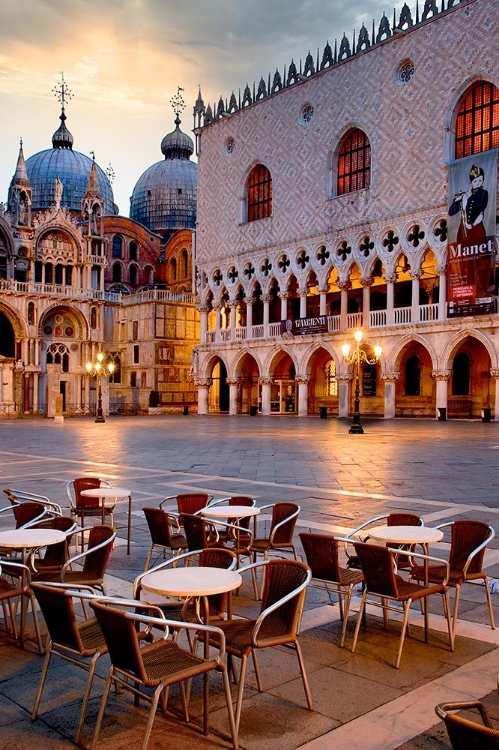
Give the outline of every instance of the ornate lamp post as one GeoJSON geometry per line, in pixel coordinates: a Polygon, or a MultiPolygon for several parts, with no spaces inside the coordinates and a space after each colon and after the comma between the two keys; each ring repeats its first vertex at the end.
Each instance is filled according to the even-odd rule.
{"type": "Polygon", "coordinates": [[[101,351],[97,355],[97,360],[95,363],[91,362],[87,362],[86,366],[86,370],[89,376],[97,378],[98,399],[95,422],[102,423],[106,421],[103,415],[102,404],[102,387],[101,380],[103,375],[110,376],[114,371],[115,367],[114,363],[103,364],[104,355],[101,351]]]}
{"type": "Polygon", "coordinates": [[[363,333],[360,329],[354,332],[355,346],[352,352],[350,344],[346,343],[342,345],[342,351],[345,361],[349,365],[354,365],[355,375],[354,408],[352,425],[349,430],[349,434],[363,434],[364,430],[360,422],[360,366],[361,362],[371,365],[375,364],[380,358],[382,351],[381,345],[374,348],[374,357],[369,357],[364,350],[359,347],[363,337],[363,333]]]}

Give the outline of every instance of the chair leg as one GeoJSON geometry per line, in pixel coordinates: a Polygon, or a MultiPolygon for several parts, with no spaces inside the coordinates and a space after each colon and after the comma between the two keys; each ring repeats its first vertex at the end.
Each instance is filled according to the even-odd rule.
{"type": "Polygon", "coordinates": [[[146,750],[149,740],[158,705],[162,690],[163,690],[163,684],[160,684],[156,689],[153,696],[147,722],[146,728],[141,747],[141,750],[146,750]]]}
{"type": "Polygon", "coordinates": [[[451,619],[450,613],[450,609],[449,596],[448,591],[442,592],[442,596],[444,612],[447,622],[449,638],[449,645],[452,652],[454,651],[455,643],[455,632],[453,627],[453,623],[451,619]]]}
{"type": "Polygon", "coordinates": [[[489,581],[487,576],[484,576],[484,582],[486,593],[487,602],[491,627],[493,629],[495,629],[495,622],[492,603],[491,595],[489,585],[489,581]]]}
{"type": "Polygon", "coordinates": [[[233,750],[238,750],[238,739],[236,726],[233,712],[229,678],[227,669],[224,663],[220,663],[219,667],[222,673],[223,684],[226,700],[229,723],[233,745],[233,750]]]}
{"type": "Polygon", "coordinates": [[[264,688],[263,687],[263,683],[261,677],[261,673],[257,656],[254,648],[252,651],[252,656],[253,660],[257,686],[259,692],[263,692],[264,688]]]}
{"type": "Polygon", "coordinates": [[[404,613],[399,643],[399,647],[397,656],[396,665],[397,670],[399,668],[405,636],[409,616],[409,612],[412,600],[408,599],[404,604],[404,613]]]}
{"type": "Polygon", "coordinates": [[[37,717],[45,681],[51,657],[51,643],[47,644],[46,654],[43,666],[39,684],[33,708],[31,715],[31,720],[34,721],[37,717]]]}
{"type": "Polygon", "coordinates": [[[104,714],[112,682],[113,675],[112,666],[109,671],[101,701],[100,707],[97,719],[95,726],[90,750],[95,750],[100,732],[102,721],[104,714]]]}
{"type": "Polygon", "coordinates": [[[243,655],[241,661],[241,666],[240,671],[238,691],[236,707],[235,721],[236,731],[238,735],[239,733],[240,722],[245,679],[248,656],[247,655],[243,655]]]}
{"type": "Polygon", "coordinates": [[[453,613],[453,631],[455,635],[456,630],[458,610],[460,597],[460,588],[461,588],[460,584],[455,584],[455,599],[453,613]]]}
{"type": "Polygon", "coordinates": [[[98,651],[92,659],[89,665],[87,680],[85,691],[82,701],[82,705],[77,730],[75,737],[75,744],[79,745],[87,712],[89,699],[94,675],[97,662],[100,657],[100,653],[98,651]]]}
{"type": "Polygon", "coordinates": [[[39,624],[36,608],[36,601],[33,593],[29,593],[25,594],[29,597],[31,604],[32,614],[38,648],[41,655],[43,653],[43,649],[39,624]]]}
{"type": "Polygon", "coordinates": [[[342,617],[342,628],[339,646],[343,649],[345,641],[348,619],[351,600],[353,589],[353,585],[349,585],[347,590],[345,593],[345,602],[343,607],[342,602],[342,595],[343,594],[339,593],[340,605],[340,614],[342,617]]]}
{"type": "Polygon", "coordinates": [[[365,589],[362,595],[356,624],[353,639],[351,652],[354,653],[356,646],[359,632],[361,623],[363,618],[363,613],[365,609],[366,598],[367,596],[367,589],[365,589]]]}
{"type": "Polygon", "coordinates": [[[300,645],[297,639],[293,644],[297,654],[301,675],[308,707],[309,710],[313,710],[313,706],[311,693],[306,672],[305,665],[300,645]]]}
{"type": "Polygon", "coordinates": [[[153,549],[153,545],[151,545],[149,549],[145,565],[144,570],[145,571],[147,571],[148,570],[152,555],[153,549]]]}

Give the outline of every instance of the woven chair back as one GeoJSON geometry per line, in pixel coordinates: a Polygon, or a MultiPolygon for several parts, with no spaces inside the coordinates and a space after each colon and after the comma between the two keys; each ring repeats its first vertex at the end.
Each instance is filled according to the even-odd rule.
{"type": "Polygon", "coordinates": [[[73,486],[75,498],[75,505],[77,509],[82,508],[99,508],[100,506],[99,498],[85,497],[81,495],[81,492],[88,489],[95,489],[101,487],[101,482],[99,478],[95,477],[81,477],[73,480],[73,486]]]}
{"type": "Polygon", "coordinates": [[[211,496],[206,493],[198,493],[194,494],[188,493],[177,495],[177,501],[178,511],[181,515],[183,513],[192,514],[196,513],[200,510],[208,505],[211,496]]]}
{"type": "MultiPolygon", "coordinates": [[[[308,566],[296,560],[272,559],[265,564],[264,571],[264,583],[261,608],[261,612],[303,584],[307,578],[308,572],[308,566]]],[[[298,631],[304,593],[304,589],[301,596],[297,596],[280,606],[277,610],[266,617],[260,633],[263,636],[281,637],[290,634],[294,634],[298,631]]]]}
{"type": "Polygon", "coordinates": [[[301,540],[307,563],[311,569],[313,578],[334,582],[341,582],[341,574],[339,562],[339,557],[338,542],[331,535],[314,533],[303,532],[299,535],[301,540]]]}
{"type": "MultiPolygon", "coordinates": [[[[451,529],[451,547],[449,555],[449,563],[451,571],[454,573],[463,571],[464,566],[470,554],[487,539],[491,532],[490,526],[484,522],[473,520],[458,520],[453,523],[451,529]]],[[[485,547],[472,560],[467,572],[469,574],[478,573],[482,571],[485,552],[485,547]]]]}
{"type": "Polygon", "coordinates": [[[143,510],[149,529],[152,543],[164,546],[171,547],[171,528],[168,519],[168,514],[160,508],[152,507],[145,507],[143,510]]]}
{"type": "Polygon", "coordinates": [[[394,562],[393,553],[385,547],[361,542],[354,542],[354,546],[364,577],[365,585],[368,590],[381,596],[386,596],[394,598],[398,598],[398,591],[394,562]]]}
{"type": "Polygon", "coordinates": [[[183,525],[189,551],[201,550],[208,547],[208,540],[205,520],[199,516],[185,513],[181,513],[180,516],[181,524],[183,525]]]}
{"type": "Polygon", "coordinates": [[[387,516],[387,526],[423,526],[423,519],[419,515],[408,513],[392,513],[387,516]]]}
{"type": "Polygon", "coordinates": [[[453,750],[499,750],[499,730],[491,728],[475,723],[455,714],[448,714],[445,718],[446,727],[453,750]]]}
{"type": "MultiPolygon", "coordinates": [[[[294,503],[289,503],[284,502],[276,503],[273,507],[270,534],[280,522],[284,521],[298,510],[299,506],[294,503]]],[[[297,515],[284,523],[277,531],[273,538],[273,544],[277,546],[284,544],[292,544],[293,536],[297,520],[297,515]]]]}
{"type": "Polygon", "coordinates": [[[76,616],[72,597],[65,589],[46,585],[36,582],[31,583],[32,588],[45,620],[49,636],[53,643],[70,648],[81,654],[85,651],[78,629],[76,616]]]}
{"type": "Polygon", "coordinates": [[[88,542],[87,551],[90,550],[84,560],[83,573],[85,577],[95,580],[99,579],[103,579],[112,549],[112,540],[115,534],[114,528],[110,526],[100,525],[91,526],[88,542]],[[109,544],[99,549],[92,551],[94,547],[109,540],[109,544]]]}
{"type": "MultiPolygon", "coordinates": [[[[104,637],[112,664],[116,668],[132,674],[144,683],[148,683],[147,675],[144,666],[140,650],[135,621],[126,618],[126,612],[113,607],[108,606],[97,601],[89,603],[95,613],[98,622],[104,637]]],[[[159,679],[153,684],[159,684],[159,679]]]]}

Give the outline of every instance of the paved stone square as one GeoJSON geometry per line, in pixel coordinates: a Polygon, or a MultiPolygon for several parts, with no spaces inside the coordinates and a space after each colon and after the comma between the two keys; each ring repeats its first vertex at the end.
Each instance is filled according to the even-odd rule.
{"type": "MultiPolygon", "coordinates": [[[[497,526],[499,471],[499,424],[474,421],[365,421],[365,435],[348,435],[349,421],[275,417],[182,416],[109,418],[103,425],[88,419],[0,421],[0,485],[40,492],[68,509],[66,483],[75,476],[95,474],[133,492],[131,555],[126,554],[127,501],[119,504],[114,517],[119,537],[108,566],[107,593],[130,596],[132,579],[143,570],[150,538],[141,509],[177,492],[193,490],[213,492],[217,498],[233,494],[253,494],[259,506],[290,499],[302,506],[297,531],[352,528],[361,520],[396,509],[419,512],[430,526],[457,518],[478,518],[497,526]]],[[[434,607],[429,644],[422,643],[419,615],[415,610],[410,638],[406,640],[400,670],[393,669],[398,636],[396,623],[384,632],[376,613],[370,613],[354,655],[350,650],[355,617],[350,618],[345,649],[338,648],[340,625],[338,605],[314,588],[308,591],[301,638],[314,702],[314,712],[307,711],[295,657],[284,649],[269,650],[260,657],[266,692],[259,694],[250,668],[241,721],[240,745],[243,749],[307,747],[311,750],[366,748],[383,750],[450,747],[434,712],[435,704],[444,700],[478,698],[493,691],[499,667],[499,635],[488,626],[484,591],[466,585],[462,591],[455,653],[448,651],[444,621],[434,607]]],[[[52,665],[39,719],[31,724],[29,717],[43,661],[30,645],[24,653],[4,639],[0,641],[0,748],[26,748],[36,743],[39,749],[71,746],[85,676],[66,663],[52,665]]],[[[221,687],[214,677],[210,736],[206,736],[158,714],[149,747],[229,747],[221,687]]],[[[102,731],[102,744],[111,749],[138,746],[145,724],[145,710],[133,708],[128,696],[112,697],[102,731]]],[[[102,659],[85,728],[85,743],[90,741],[108,662],[102,659]]],[[[242,616],[256,609],[247,580],[233,603],[236,615],[242,616]]],[[[489,575],[499,578],[499,541],[495,539],[486,554],[489,575]]],[[[192,716],[200,715],[199,695],[195,690],[191,705],[192,716]]],[[[258,522],[267,523],[267,513],[258,522]]]]}

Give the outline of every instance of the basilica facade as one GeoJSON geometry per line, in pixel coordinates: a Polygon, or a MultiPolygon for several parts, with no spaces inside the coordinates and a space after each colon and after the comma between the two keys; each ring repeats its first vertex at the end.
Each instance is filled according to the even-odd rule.
{"type": "Polygon", "coordinates": [[[195,219],[196,166],[189,160],[193,150],[192,140],[180,131],[178,111],[173,132],[162,141],[163,161],[152,167],[139,180],[136,200],[132,195],[131,211],[140,213],[135,219],[119,215],[108,176],[93,159],[73,149],[73,137],[66,125],[66,85],[63,78],[60,90],[62,106],[61,123],[52,138],[52,148],[25,158],[22,142],[6,202],[0,205],[0,417],[36,415],[53,416],[95,415],[100,391],[105,413],[127,414],[176,411],[195,405],[197,395],[191,373],[191,352],[199,337],[199,319],[192,292],[192,254],[195,219]],[[102,353],[103,375],[96,374],[95,365],[102,353]],[[185,201],[169,201],[169,195],[183,193],[185,201]]]}
{"type": "Polygon", "coordinates": [[[202,338],[194,356],[199,412],[349,416],[360,402],[361,413],[383,417],[496,418],[499,414],[499,320],[497,312],[497,154],[499,147],[499,6],[496,0],[427,0],[412,9],[405,5],[399,14],[327,46],[315,59],[310,55],[239,93],[207,107],[200,96],[194,108],[196,146],[198,154],[198,223],[196,237],[196,292],[202,338]]]}

